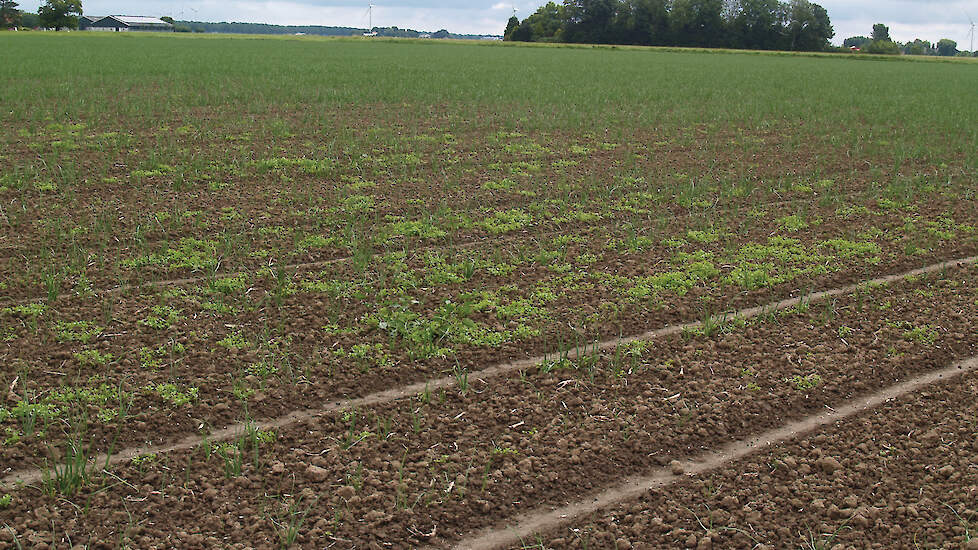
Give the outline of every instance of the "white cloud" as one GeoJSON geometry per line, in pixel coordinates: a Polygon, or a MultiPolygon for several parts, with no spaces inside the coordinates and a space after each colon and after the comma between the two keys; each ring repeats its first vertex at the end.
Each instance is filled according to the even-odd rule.
{"type": "Polygon", "coordinates": [[[883,23],[889,27],[891,36],[895,41],[906,42],[917,38],[934,41],[944,37],[957,41],[960,49],[969,47],[967,35],[970,27],[967,13],[971,11],[972,17],[978,17],[978,0],[954,0],[946,1],[924,0],[812,0],[826,7],[836,32],[833,42],[839,45],[846,38],[857,35],[870,36],[874,23],[883,23]]]}

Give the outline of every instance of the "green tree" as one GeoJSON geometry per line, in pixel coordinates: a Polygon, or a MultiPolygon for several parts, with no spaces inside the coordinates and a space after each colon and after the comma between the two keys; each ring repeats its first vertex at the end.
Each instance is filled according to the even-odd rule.
{"type": "Polygon", "coordinates": [[[784,31],[785,10],[778,0],[736,0],[733,6],[733,16],[730,23],[731,45],[738,48],[771,50],[778,48],[781,44],[784,31]]]}
{"type": "Polygon", "coordinates": [[[622,6],[619,0],[565,0],[564,5],[568,18],[564,30],[565,41],[577,43],[616,43],[621,41],[620,35],[614,25],[622,6]]]}
{"type": "Polygon", "coordinates": [[[863,49],[865,53],[895,55],[902,53],[899,45],[889,40],[873,40],[866,45],[863,49]]]}
{"type": "Polygon", "coordinates": [[[504,41],[511,41],[513,33],[520,25],[518,17],[514,14],[508,21],[507,25],[504,32],[504,41]]]}
{"type": "Polygon", "coordinates": [[[6,29],[19,26],[21,18],[21,13],[18,9],[18,3],[12,0],[0,0],[0,29],[6,29]]]}
{"type": "Polygon", "coordinates": [[[943,38],[938,41],[936,45],[937,54],[941,56],[955,56],[958,52],[957,47],[957,43],[954,41],[949,39],[943,38]]]}
{"type": "Polygon", "coordinates": [[[889,29],[886,25],[879,23],[873,25],[872,36],[872,41],[892,41],[889,33],[889,29]]]}
{"type": "Polygon", "coordinates": [[[534,41],[534,34],[531,25],[524,21],[513,31],[511,39],[512,41],[525,42],[530,42],[534,41]]]}
{"type": "Polygon", "coordinates": [[[873,24],[871,40],[861,48],[865,53],[879,54],[896,55],[902,53],[902,49],[900,45],[893,42],[890,36],[888,27],[881,23],[873,24]]]}
{"type": "Polygon", "coordinates": [[[862,48],[872,40],[868,37],[864,36],[858,36],[847,38],[843,41],[843,48],[850,48],[854,46],[857,48],[862,48]]]}
{"type": "Polygon", "coordinates": [[[754,49],[826,50],[834,32],[826,10],[806,0],[790,0],[790,4],[778,0],[565,0],[561,3],[550,1],[520,23],[514,16],[506,27],[506,40],[523,41],[633,44],[665,46],[671,45],[709,47],[731,46],[754,49]]]}
{"type": "Polygon", "coordinates": [[[826,11],[822,6],[812,3],[807,0],[793,0],[788,7],[788,22],[786,28],[786,47],[791,50],[798,51],[822,51],[827,49],[829,39],[834,36],[834,31],[826,11]]]}
{"type": "Polygon", "coordinates": [[[40,23],[43,27],[52,28],[59,30],[63,28],[70,29],[78,29],[78,17],[83,14],[81,0],[47,0],[38,10],[38,14],[40,23]]]}
{"type": "Polygon", "coordinates": [[[658,46],[664,46],[673,43],[670,31],[670,16],[668,0],[631,0],[624,5],[628,15],[628,19],[625,25],[629,43],[658,46]]]}
{"type": "Polygon", "coordinates": [[[562,30],[566,24],[565,7],[549,1],[547,4],[541,7],[522,23],[528,27],[527,31],[521,31],[521,35],[525,36],[528,31],[530,35],[532,41],[551,42],[560,41],[562,37],[562,30]]]}
{"type": "Polygon", "coordinates": [[[912,55],[932,55],[936,52],[929,41],[923,41],[919,39],[914,39],[916,40],[906,43],[903,50],[905,54],[912,55]]]}
{"type": "Polygon", "coordinates": [[[675,40],[678,45],[700,47],[720,47],[726,45],[727,38],[723,15],[723,0],[675,0],[672,7],[671,20],[675,40]]]}

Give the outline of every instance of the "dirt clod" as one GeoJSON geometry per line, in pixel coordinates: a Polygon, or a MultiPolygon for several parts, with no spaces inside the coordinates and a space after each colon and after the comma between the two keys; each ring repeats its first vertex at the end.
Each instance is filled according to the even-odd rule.
{"type": "Polygon", "coordinates": [[[305,471],[309,479],[315,482],[322,482],[326,480],[329,475],[329,471],[321,467],[314,465],[309,465],[305,471]]]}
{"type": "Polygon", "coordinates": [[[822,457],[815,463],[821,470],[830,475],[843,468],[842,464],[838,460],[833,457],[822,457]]]}
{"type": "Polygon", "coordinates": [[[348,500],[354,496],[356,492],[355,488],[351,486],[344,486],[337,490],[337,495],[345,500],[348,500]]]}

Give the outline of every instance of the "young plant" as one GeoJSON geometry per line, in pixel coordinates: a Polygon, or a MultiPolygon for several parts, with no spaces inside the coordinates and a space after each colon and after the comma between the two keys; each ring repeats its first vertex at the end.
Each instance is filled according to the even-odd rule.
{"type": "Polygon", "coordinates": [[[298,498],[291,499],[281,518],[277,520],[269,518],[277,530],[280,544],[282,549],[292,548],[298,536],[299,532],[308,515],[318,500],[318,498],[303,508],[303,499],[301,495],[298,498]]]}
{"type": "Polygon", "coordinates": [[[457,387],[462,396],[465,396],[469,390],[469,383],[468,378],[469,374],[467,370],[457,363],[453,369],[453,374],[455,378],[457,387]]]}
{"type": "Polygon", "coordinates": [[[67,442],[64,454],[60,462],[42,470],[42,491],[50,497],[55,498],[60,496],[72,497],[84,486],[88,483],[91,473],[86,452],[79,438],[72,438],[67,442]]]}
{"type": "Polygon", "coordinates": [[[241,439],[237,444],[229,442],[219,444],[215,447],[215,451],[222,460],[224,469],[225,477],[230,479],[241,475],[243,466],[243,449],[240,447],[241,439]]]}

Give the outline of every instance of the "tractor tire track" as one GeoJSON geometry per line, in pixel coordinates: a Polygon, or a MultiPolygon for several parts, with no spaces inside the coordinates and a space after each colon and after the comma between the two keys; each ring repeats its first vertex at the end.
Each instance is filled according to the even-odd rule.
{"type": "Polygon", "coordinates": [[[734,441],[718,449],[679,461],[680,474],[674,473],[674,466],[656,469],[646,475],[633,477],[579,501],[555,508],[544,508],[509,519],[497,526],[478,531],[451,546],[459,550],[493,550],[517,545],[534,534],[549,531],[607,507],[641,495],[650,490],[660,490],[680,481],[687,475],[701,475],[757,452],[768,446],[779,444],[827,425],[844,420],[935,383],[952,379],[978,369],[978,355],[937,371],[933,371],[891,386],[870,395],[857,398],[828,411],[799,420],[750,438],[734,441]]]}

